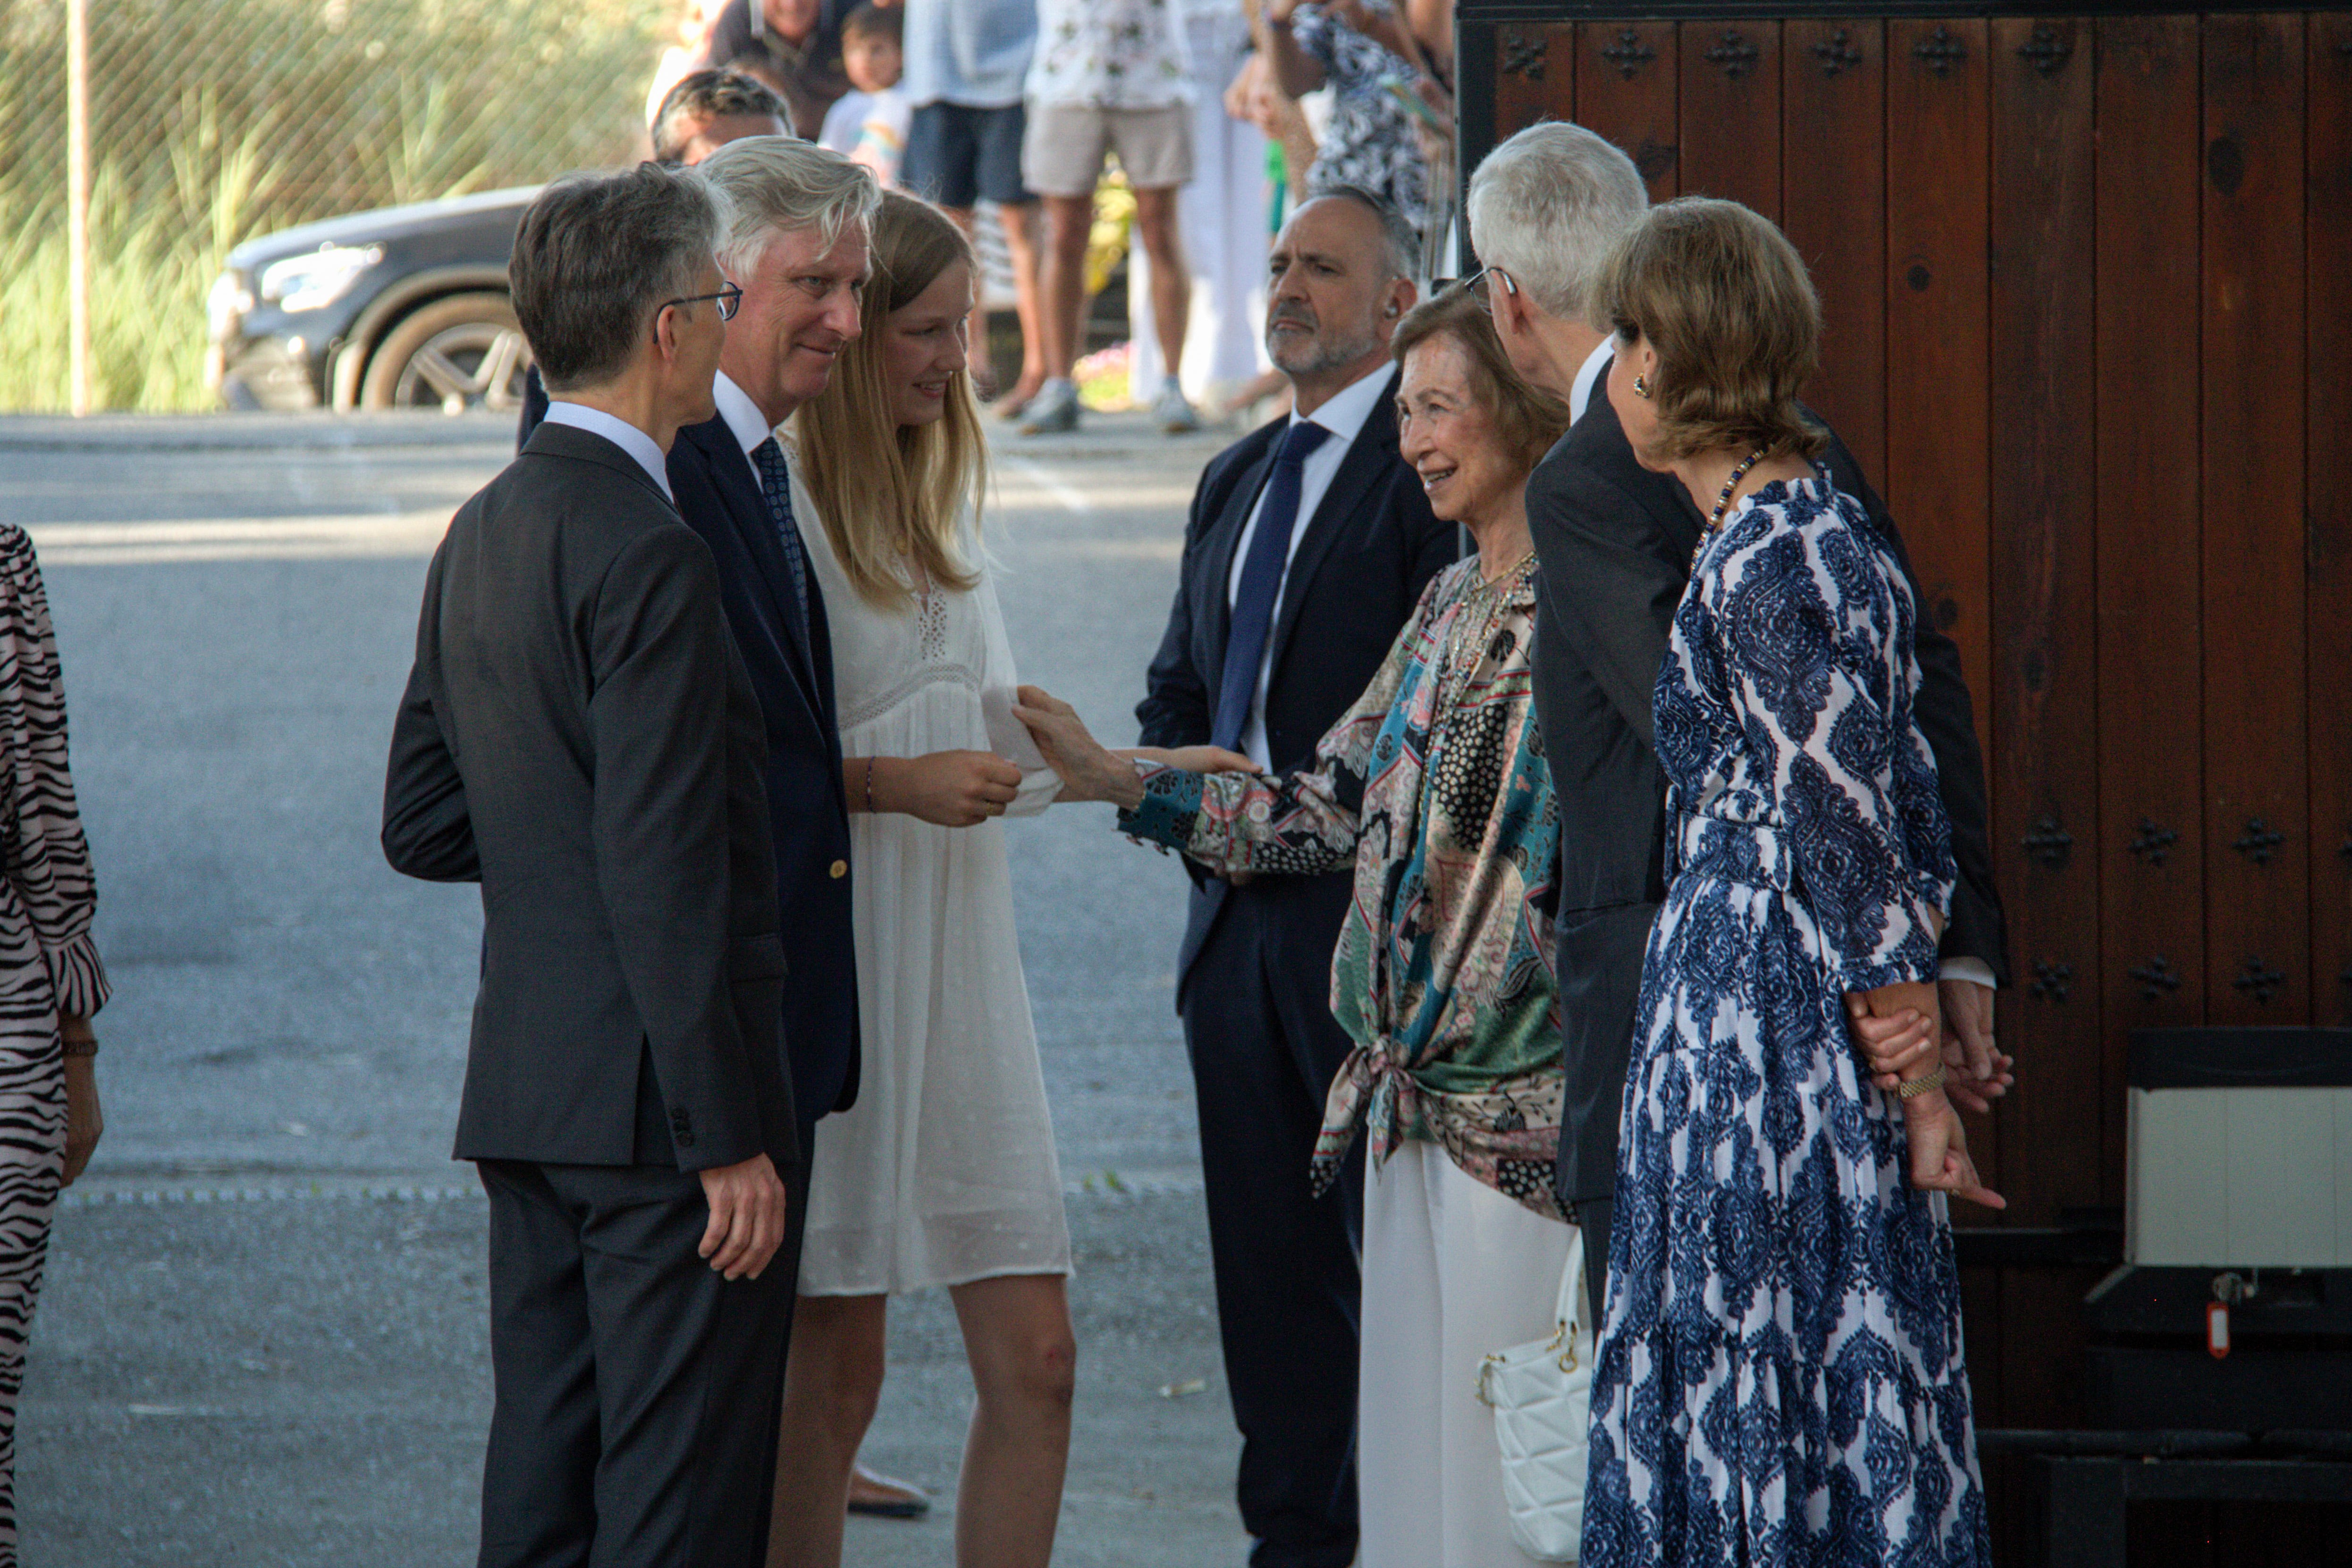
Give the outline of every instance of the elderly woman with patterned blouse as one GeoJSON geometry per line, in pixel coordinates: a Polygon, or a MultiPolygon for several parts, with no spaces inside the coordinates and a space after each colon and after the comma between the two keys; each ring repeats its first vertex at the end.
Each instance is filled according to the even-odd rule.
{"type": "Polygon", "coordinates": [[[1120,827],[1224,875],[1317,874],[1354,866],[1356,894],[1333,960],[1332,1010],[1357,1044],[1330,1089],[1312,1179],[1328,1188],[1359,1131],[1368,1134],[1359,1424],[1362,1568],[1503,1567],[1533,1562],[1512,1541],[1491,1413],[1475,1399],[1473,1374],[1484,1354],[1547,1334],[1571,1233],[1549,1181],[1563,1079],[1552,952],[1559,818],[1528,685],[1534,562],[1523,509],[1527,473],[1568,424],[1566,408],[1514,373],[1476,297],[1458,289],[1415,309],[1398,327],[1400,452],[1419,474],[1435,514],[1467,526],[1478,551],[1435,578],[1370,689],[1320,743],[1311,770],[1283,776],[1255,775],[1245,759],[1205,748],[1112,754],[1096,743],[1066,704],[1026,688],[1021,711],[1075,798],[1115,801],[1120,827]]]}

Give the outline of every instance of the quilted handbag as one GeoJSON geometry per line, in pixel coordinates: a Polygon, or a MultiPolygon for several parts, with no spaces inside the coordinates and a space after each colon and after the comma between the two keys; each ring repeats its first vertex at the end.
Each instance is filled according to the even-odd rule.
{"type": "Polygon", "coordinates": [[[1593,1333],[1579,1322],[1585,1295],[1583,1238],[1579,1227],[1570,1244],[1559,1291],[1555,1332],[1549,1339],[1518,1345],[1485,1357],[1478,1372],[1477,1397],[1493,1409],[1502,1459],[1502,1482],[1516,1542],[1531,1556],[1548,1562],[1575,1563],[1579,1556],[1587,1461],[1593,1333]]]}

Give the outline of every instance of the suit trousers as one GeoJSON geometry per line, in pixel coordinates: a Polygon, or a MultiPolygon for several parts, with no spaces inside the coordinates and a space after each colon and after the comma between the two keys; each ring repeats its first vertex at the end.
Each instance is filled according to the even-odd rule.
{"type": "Polygon", "coordinates": [[[1310,1192],[1309,1167],[1329,1085],[1352,1045],[1329,1013],[1329,967],[1343,897],[1314,885],[1327,879],[1274,878],[1233,889],[1192,969],[1181,1008],[1196,1088],[1206,1203],[1224,1364],[1234,1414],[1244,1441],[1237,1487],[1240,1517],[1255,1542],[1251,1568],[1344,1568],[1353,1560],[1358,1536],[1355,1453],[1362,1152],[1352,1152],[1339,1185],[1318,1200],[1310,1192]]]}
{"type": "Polygon", "coordinates": [[[783,1338],[778,1324],[792,1298],[792,1273],[772,1263],[757,1280],[724,1281],[696,1252],[709,1213],[698,1176],[662,1166],[579,1166],[485,1160],[478,1164],[490,1204],[491,1347],[496,1398],[484,1474],[479,1568],[760,1568],[766,1552],[782,1385],[783,1338]]]}

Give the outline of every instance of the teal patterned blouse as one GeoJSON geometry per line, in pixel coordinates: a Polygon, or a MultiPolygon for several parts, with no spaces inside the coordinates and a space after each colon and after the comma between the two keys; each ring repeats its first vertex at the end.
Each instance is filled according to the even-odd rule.
{"type": "Polygon", "coordinates": [[[1318,745],[1313,769],[1282,776],[1156,770],[1146,776],[1144,801],[1118,816],[1120,829],[1223,872],[1314,874],[1355,868],[1355,897],[1335,950],[1330,1005],[1356,1046],[1330,1089],[1312,1173],[1318,1191],[1330,1184],[1359,1127],[1367,1125],[1376,1163],[1406,1138],[1436,1142],[1467,1173],[1549,1217],[1564,1218],[1549,1180],[1560,1119],[1562,1047],[1553,966],[1559,814],[1532,705],[1528,655],[1534,608],[1531,560],[1488,586],[1473,557],[1434,578],[1370,687],[1318,745]]]}

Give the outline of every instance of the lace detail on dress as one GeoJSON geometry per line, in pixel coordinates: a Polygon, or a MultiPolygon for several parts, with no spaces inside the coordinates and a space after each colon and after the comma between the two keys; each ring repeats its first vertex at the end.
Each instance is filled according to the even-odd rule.
{"type": "Polygon", "coordinates": [[[948,608],[943,596],[938,589],[932,587],[917,595],[919,644],[920,656],[925,661],[945,661],[948,652],[948,608]]]}
{"type": "Polygon", "coordinates": [[[982,689],[979,673],[960,666],[942,664],[923,664],[865,701],[842,710],[839,723],[845,732],[876,721],[897,707],[919,689],[937,685],[960,685],[977,695],[982,689]]]}

